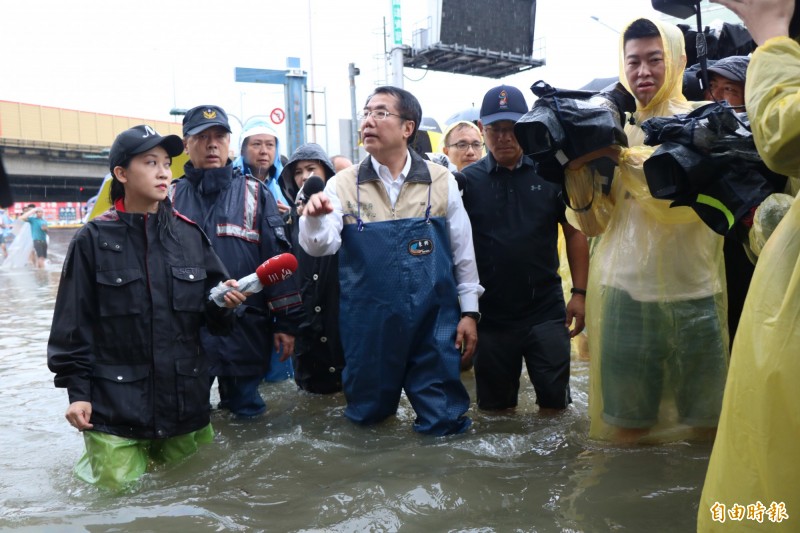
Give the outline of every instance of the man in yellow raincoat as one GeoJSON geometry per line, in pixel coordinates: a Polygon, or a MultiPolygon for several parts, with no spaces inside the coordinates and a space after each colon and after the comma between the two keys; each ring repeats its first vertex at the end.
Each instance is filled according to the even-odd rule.
{"type": "MultiPolygon", "coordinates": [[[[800,526],[800,378],[800,202],[795,198],[793,204],[761,250],[734,343],[718,433],[713,450],[698,511],[698,531],[797,531],[800,526]]],[[[795,195],[800,174],[800,44],[788,36],[800,37],[800,31],[789,30],[793,10],[797,9],[797,0],[719,0],[740,16],[759,45],[753,55],[748,69],[746,85],[746,105],[757,149],[768,167],[793,179],[795,195]]]]}
{"type": "Polygon", "coordinates": [[[575,222],[589,235],[603,234],[591,261],[586,313],[591,352],[590,409],[590,437],[622,443],[658,442],[713,435],[720,412],[728,359],[722,251],[722,237],[710,230],[689,207],[669,208],[670,202],[652,198],[643,171],[643,163],[656,149],[645,145],[641,123],[647,119],[690,112],[697,104],[688,102],[681,92],[685,58],[683,34],[677,27],[639,18],[626,27],[621,39],[620,80],[636,99],[637,108],[625,128],[630,148],[611,147],[570,162],[566,173],[568,192],[571,180],[599,179],[584,163],[596,157],[609,157],[618,163],[609,195],[592,202],[593,223],[586,229],[587,215],[582,213],[575,222]]]}

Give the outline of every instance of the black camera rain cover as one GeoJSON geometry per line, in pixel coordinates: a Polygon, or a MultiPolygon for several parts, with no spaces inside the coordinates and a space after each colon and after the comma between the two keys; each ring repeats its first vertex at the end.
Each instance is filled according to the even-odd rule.
{"type": "Polygon", "coordinates": [[[787,179],[768,169],[757,152],[746,113],[737,113],[729,107],[713,103],[701,107],[688,114],[649,119],[640,125],[646,134],[645,145],[660,145],[643,166],[649,189],[654,198],[673,200],[672,206],[691,206],[708,227],[725,236],[749,210],[758,205],[770,194],[781,191],[787,179]]]}
{"type": "MultiPolygon", "coordinates": [[[[598,92],[554,88],[542,80],[531,85],[531,91],[538,97],[531,110],[520,118],[515,125],[515,135],[524,152],[539,163],[539,173],[546,179],[558,182],[563,181],[563,166],[569,161],[596,150],[612,145],[627,146],[627,137],[623,129],[627,100],[621,95],[613,94],[617,86],[598,92]]],[[[614,164],[606,165],[599,161],[597,171],[605,174],[613,171],[614,164]]]]}
{"type": "MultiPolygon", "coordinates": [[[[532,110],[519,119],[515,131],[526,129],[527,124],[537,122],[543,114],[551,116],[557,120],[564,132],[561,149],[569,161],[593,151],[614,144],[627,145],[627,138],[623,130],[624,119],[607,107],[590,100],[602,93],[588,91],[557,89],[540,80],[530,88],[538,98],[534,104],[532,110]],[[542,114],[542,108],[550,111],[542,114]]],[[[526,144],[523,148],[526,154],[536,153],[539,147],[526,144]]]]}

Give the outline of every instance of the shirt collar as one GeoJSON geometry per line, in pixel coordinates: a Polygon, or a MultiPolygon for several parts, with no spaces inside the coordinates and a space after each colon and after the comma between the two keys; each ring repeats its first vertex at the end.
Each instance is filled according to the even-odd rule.
{"type": "MultiPolygon", "coordinates": [[[[375,157],[370,157],[373,168],[378,176],[382,178],[386,176],[391,176],[391,173],[386,165],[381,164],[375,157]],[[383,172],[382,169],[386,169],[383,172]]],[[[412,160],[411,154],[407,151],[407,155],[405,164],[398,177],[401,182],[407,177],[410,171],[412,160]]],[[[394,180],[393,175],[391,180],[394,180]]]]}
{"type": "MultiPolygon", "coordinates": [[[[490,172],[496,172],[502,169],[509,170],[505,167],[500,165],[495,159],[492,153],[488,152],[486,157],[487,165],[487,170],[490,172]]],[[[526,164],[533,166],[533,162],[525,155],[523,153],[515,165],[513,170],[519,169],[521,167],[526,164]]]]}

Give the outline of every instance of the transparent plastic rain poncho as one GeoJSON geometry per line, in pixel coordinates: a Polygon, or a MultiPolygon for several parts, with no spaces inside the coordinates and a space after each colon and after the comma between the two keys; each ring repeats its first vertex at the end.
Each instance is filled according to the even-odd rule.
{"type": "MultiPolygon", "coordinates": [[[[568,213],[568,220],[589,235],[602,235],[592,256],[587,299],[587,324],[591,362],[590,397],[591,438],[615,441],[619,427],[651,428],[641,442],[661,442],[690,438],[698,433],[693,428],[716,427],[728,359],[724,269],[721,237],[708,228],[689,207],[670,207],[670,202],[650,196],[642,165],[656,147],[643,146],[644,133],[639,126],[629,124],[625,127],[629,148],[623,148],[608,196],[599,197],[600,185],[587,166],[577,172],[567,171],[567,190],[572,192],[582,188],[586,196],[594,195],[590,210],[584,213],[568,213]],[[655,420],[633,427],[614,415],[604,415],[604,379],[611,383],[614,371],[610,362],[604,372],[604,360],[621,353],[633,354],[652,351],[662,357],[663,382],[628,379],[616,402],[625,405],[641,405],[647,397],[652,407],[655,394],[658,410],[655,420]],[[635,307],[642,304],[656,310],[658,328],[641,326],[642,312],[635,307]],[[710,377],[706,382],[692,369],[698,363],[710,377]],[[679,416],[673,390],[682,390],[679,416]]],[[[652,117],[690,112],[697,104],[690,103],[682,95],[682,79],[685,62],[683,36],[678,28],[654,22],[661,32],[666,70],[664,83],[651,102],[644,106],[638,101],[634,117],[637,124],[652,117]]],[[[630,92],[624,72],[623,43],[620,38],[620,80],[630,92]]],[[[607,386],[605,393],[620,392],[619,380],[613,390],[607,386]]],[[[615,367],[625,369],[627,361],[617,361],[615,367]]],[[[583,199],[571,199],[572,205],[580,205],[583,199]]]]}
{"type": "MultiPolygon", "coordinates": [[[[729,531],[746,528],[761,531],[797,531],[800,515],[800,332],[800,202],[795,188],[793,204],[764,245],[759,257],[736,335],[718,432],[712,452],[698,513],[698,531],[729,531]],[[741,521],[732,521],[729,513],[738,511],[738,506],[762,511],[763,522],[745,518],[741,521]],[[714,509],[725,521],[714,520],[714,509]]],[[[751,61],[746,81],[746,104],[751,116],[756,145],[764,160],[772,170],[794,177],[800,176],[800,45],[786,36],[769,40],[757,49],[751,61]]]]}

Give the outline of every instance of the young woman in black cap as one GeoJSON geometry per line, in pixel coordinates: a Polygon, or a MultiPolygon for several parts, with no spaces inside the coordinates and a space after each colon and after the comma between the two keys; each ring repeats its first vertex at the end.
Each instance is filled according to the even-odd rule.
{"type": "Polygon", "coordinates": [[[234,308],[242,303],[246,297],[236,289],[227,294],[222,308],[208,299],[210,289],[220,282],[236,287],[200,228],[174,210],[166,196],[171,178],[170,159],[183,151],[183,142],[177,135],[161,136],[148,126],[136,126],[118,135],[110,151],[112,208],[86,224],[73,238],[64,263],[48,345],[48,366],[55,374],[55,386],[67,388],[70,404],[65,417],[84,437],[86,451],[74,470],[81,480],[112,490],[128,489],[146,470],[150,460],[167,461],[183,458],[214,438],[209,415],[209,380],[205,357],[199,348],[198,332],[204,323],[215,334],[227,334],[232,326],[234,308]]]}

